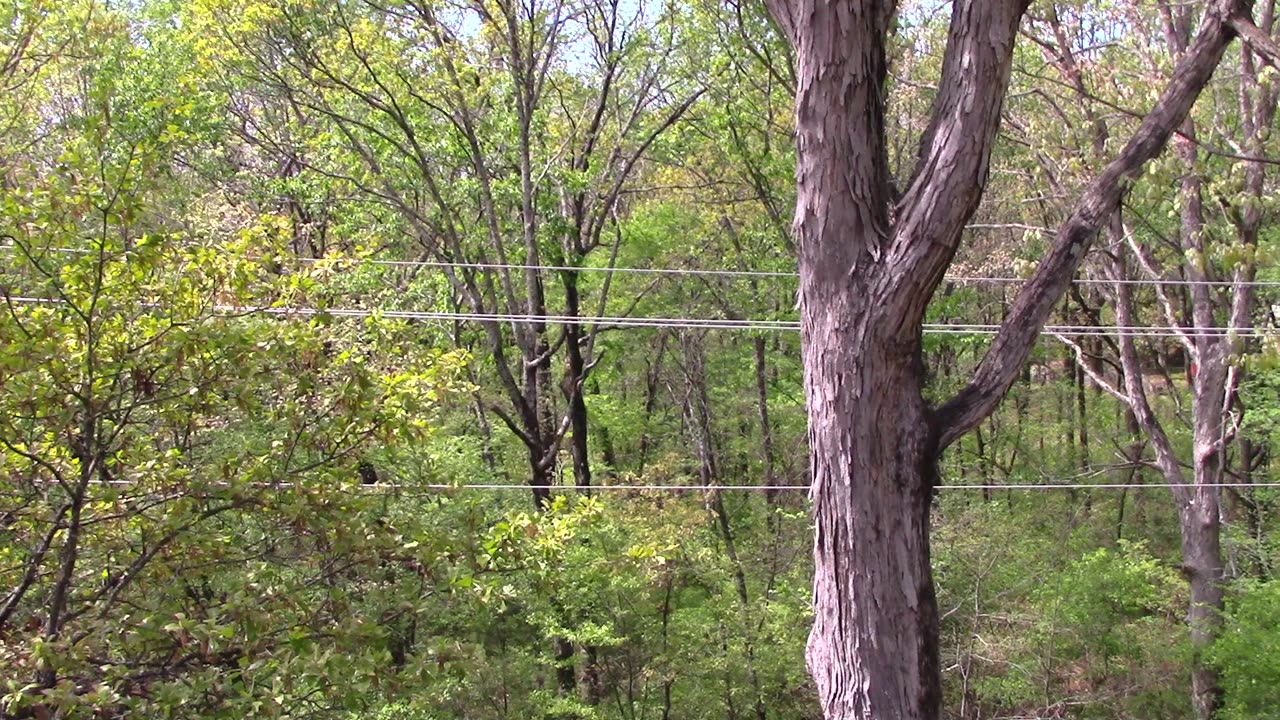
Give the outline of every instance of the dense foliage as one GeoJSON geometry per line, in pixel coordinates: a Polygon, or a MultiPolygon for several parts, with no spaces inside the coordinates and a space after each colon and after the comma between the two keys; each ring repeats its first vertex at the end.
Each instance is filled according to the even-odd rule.
{"type": "MultiPolygon", "coordinates": [[[[0,14],[0,590],[0,717],[663,718],[818,718],[804,663],[811,575],[803,389],[795,314],[791,55],[758,3],[435,0],[7,1],[0,14]]],[[[1221,678],[1223,718],[1268,717],[1280,703],[1280,548],[1270,450],[1280,430],[1273,277],[1276,70],[1243,49],[1225,62],[1181,138],[1132,188],[1117,232],[1101,241],[1002,410],[947,452],[933,514],[948,718],[1189,718],[1191,669],[1207,665],[1221,678]],[[1195,463],[1195,373],[1172,330],[1117,337],[1114,325],[1202,328],[1206,318],[1232,338],[1220,511],[1226,606],[1209,650],[1190,644],[1179,519],[1163,446],[1187,469],[1195,463]],[[1144,388],[1153,418],[1140,424],[1133,389],[1144,388]]],[[[949,279],[929,309],[930,330],[923,360],[938,398],[962,385],[1076,190],[1120,144],[1171,72],[1179,52],[1173,3],[1035,2],[1021,40],[987,196],[949,279]]],[[[930,2],[900,9],[889,80],[894,173],[907,172],[934,93],[947,12],[930,2]]]]}

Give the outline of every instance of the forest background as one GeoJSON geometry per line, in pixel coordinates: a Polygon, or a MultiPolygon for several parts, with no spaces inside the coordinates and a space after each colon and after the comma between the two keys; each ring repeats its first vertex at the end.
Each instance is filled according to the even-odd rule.
{"type": "MultiPolygon", "coordinates": [[[[5,717],[670,718],[820,718],[804,658],[812,572],[803,378],[795,311],[793,55],[760,4],[731,2],[256,0],[8,1],[0,9],[0,520],[0,711],[5,717]]],[[[1259,2],[1256,44],[1233,46],[1168,149],[1135,180],[1000,410],[946,451],[933,508],[932,554],[941,620],[946,718],[1266,718],[1280,702],[1280,592],[1271,447],[1280,417],[1275,305],[1275,71],[1265,55],[1274,9],[1259,2]],[[1184,485],[1195,485],[1213,520],[1190,543],[1219,593],[1197,623],[1184,485]]],[[[1022,23],[985,197],[925,322],[926,393],[940,402],[962,386],[1080,189],[1117,151],[1170,79],[1199,19],[1191,4],[1126,1],[1033,4],[1022,23]]],[[[891,172],[904,181],[938,89],[949,7],[904,3],[894,21],[886,89],[891,172]]]]}

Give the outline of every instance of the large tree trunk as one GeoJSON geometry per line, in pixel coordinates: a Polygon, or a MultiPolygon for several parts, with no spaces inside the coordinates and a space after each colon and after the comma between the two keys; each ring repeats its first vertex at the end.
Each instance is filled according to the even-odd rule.
{"type": "Polygon", "coordinates": [[[940,710],[941,682],[938,649],[938,614],[930,567],[928,519],[935,463],[934,436],[921,395],[914,348],[900,348],[889,336],[893,325],[877,328],[853,326],[847,318],[867,313],[849,307],[860,300],[846,289],[844,299],[806,323],[805,363],[809,405],[816,529],[814,597],[815,621],[806,652],[809,668],[817,684],[825,718],[832,720],[859,718],[937,719],[940,710]]]}
{"type": "Polygon", "coordinates": [[[1125,187],[1162,148],[1209,79],[1234,32],[1227,23],[1245,16],[1241,0],[1214,2],[1168,87],[1123,150],[1085,190],[1032,278],[1024,286],[970,382],[959,394],[932,413],[922,398],[921,324],[928,301],[941,281],[982,194],[1012,59],[1013,44],[1026,4],[1023,0],[955,0],[932,118],[921,139],[919,159],[900,196],[892,187],[885,136],[885,47],[897,6],[891,0],[767,0],[772,14],[794,48],[796,60],[797,205],[795,223],[799,249],[801,321],[815,521],[815,621],[806,654],[826,720],[937,720],[941,704],[937,611],[930,571],[928,514],[937,452],[987,418],[1013,383],[1036,338],[1106,217],[1118,206],[1125,187]]]}
{"type": "Polygon", "coordinates": [[[930,569],[928,516],[938,447],[929,409],[921,394],[924,372],[920,357],[921,322],[925,308],[959,242],[961,230],[981,197],[1022,2],[956,3],[942,85],[933,122],[923,138],[918,171],[901,199],[894,192],[887,160],[884,122],[885,40],[895,7],[889,3],[800,1],[782,19],[797,47],[797,209],[802,339],[809,432],[815,538],[814,621],[806,656],[826,719],[933,719],[939,716],[941,699],[937,609],[930,569]],[[963,135],[964,152],[949,144],[963,135]]]}

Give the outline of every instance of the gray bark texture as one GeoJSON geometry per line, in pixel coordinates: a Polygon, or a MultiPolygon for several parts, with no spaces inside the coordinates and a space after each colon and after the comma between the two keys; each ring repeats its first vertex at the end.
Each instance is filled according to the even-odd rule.
{"type": "Polygon", "coordinates": [[[1016,378],[1046,318],[1060,298],[1101,225],[1118,205],[1125,186],[1162,147],[1186,116],[1234,35],[1228,19],[1247,10],[1242,4],[1221,0],[1210,7],[1174,78],[1130,142],[1084,192],[1033,278],[1025,285],[970,384],[943,407],[932,410],[922,397],[921,324],[926,306],[957,250],[964,227],[981,199],[1026,0],[955,0],[933,116],[921,140],[918,162],[900,196],[894,192],[886,150],[885,117],[886,43],[897,7],[884,0],[767,0],[771,13],[796,52],[797,205],[794,226],[799,252],[801,321],[815,526],[814,623],[806,653],[825,719],[934,720],[941,714],[938,614],[930,566],[929,511],[939,452],[990,414],[1016,378]]]}

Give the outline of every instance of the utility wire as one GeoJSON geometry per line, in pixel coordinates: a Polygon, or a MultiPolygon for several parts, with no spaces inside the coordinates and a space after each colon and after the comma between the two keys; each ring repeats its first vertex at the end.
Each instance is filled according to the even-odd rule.
{"type": "MultiPolygon", "coordinates": [[[[419,267],[444,269],[507,270],[531,270],[553,272],[611,273],[686,276],[765,278],[798,278],[798,272],[683,268],[658,268],[591,266],[535,265],[504,263],[481,263],[434,261],[361,260],[353,258],[352,263],[396,267],[419,267]]],[[[297,261],[308,263],[319,263],[324,259],[298,257],[297,261]]]]}
{"type": "MultiPolygon", "coordinates": [[[[397,260],[386,260],[362,258],[317,258],[293,257],[289,261],[311,264],[328,261],[337,264],[445,269],[502,270],[529,270],[555,272],[640,274],[676,276],[744,278],[781,278],[798,279],[799,273],[792,271],[767,271],[719,269],[622,267],[472,262],[397,260]]],[[[1140,278],[1114,280],[1085,278],[1076,278],[1073,283],[1085,285],[1178,286],[1247,287],[1259,288],[1280,287],[1280,281],[1251,281],[1247,282],[1140,278]]],[[[1021,284],[1027,282],[1028,278],[1005,276],[979,276],[949,275],[944,277],[944,281],[966,284],[1021,284]]],[[[48,248],[40,251],[71,254],[91,254],[99,251],[79,248],[48,248]]],[[[13,251],[14,245],[0,245],[0,249],[13,251]]]]}
{"type": "MultiPolygon", "coordinates": [[[[968,490],[1057,490],[1155,488],[1191,487],[1214,488],[1280,488],[1280,482],[1274,483],[1214,483],[1199,485],[1192,483],[1161,483],[1139,484],[1107,483],[1094,484],[1082,483],[1057,484],[1045,483],[974,484],[948,484],[936,485],[934,489],[947,491],[968,490]]],[[[548,487],[553,490],[586,492],[599,490],[638,491],[715,491],[719,490],[736,491],[809,491],[809,486],[786,485],[782,486],[728,485],[638,485],[630,486],[618,485],[596,486],[562,485],[548,487]]],[[[390,490],[419,488],[433,490],[461,489],[466,490],[529,490],[536,486],[516,484],[441,484],[413,485],[395,484],[386,486],[390,490]]]]}
{"type": "MultiPolygon", "coordinates": [[[[480,263],[433,261],[357,260],[353,263],[387,266],[493,270],[528,270],[558,272],[591,272],[722,277],[772,278],[799,279],[799,273],[791,271],[754,271],[750,270],[645,268],[627,267],[541,265],[506,263],[480,263]]],[[[1280,287],[1280,281],[1250,281],[1246,282],[1139,278],[1114,280],[1085,278],[1076,278],[1072,282],[1083,285],[1165,285],[1243,287],[1280,287]]],[[[944,281],[968,284],[1023,284],[1030,278],[1004,276],[980,276],[946,275],[944,281]]],[[[300,262],[315,263],[323,261],[315,258],[296,258],[300,262]]]]}
{"type": "MultiPolygon", "coordinates": [[[[801,323],[787,320],[744,320],[684,317],[628,317],[543,315],[512,313],[485,313],[390,310],[351,308],[322,308],[299,306],[256,306],[212,305],[210,311],[225,315],[264,315],[288,317],[309,317],[324,316],[358,318],[382,317],[387,319],[519,323],[541,323],[565,325],[596,325],[621,328],[626,327],[776,331],[798,332],[801,323]]],[[[1263,328],[1184,328],[1169,326],[1123,326],[1045,325],[1042,333],[1080,337],[1099,336],[1224,338],[1229,337],[1280,337],[1280,330],[1263,328]]],[[[995,335],[1001,326],[997,324],[924,323],[924,333],[935,335],[995,335]]],[[[5,301],[14,304],[65,305],[66,301],[60,299],[20,296],[8,296],[5,301]]],[[[140,303],[142,307],[161,308],[157,303],[140,303]]]]}
{"type": "MultiPolygon", "coordinates": [[[[786,492],[809,491],[808,485],[710,485],[688,484],[665,485],[651,484],[629,485],[560,485],[536,486],[528,484],[500,483],[449,484],[443,483],[408,484],[402,483],[376,483],[342,486],[338,489],[357,489],[363,492],[442,491],[459,490],[482,491],[528,491],[536,488],[557,491],[593,492],[598,491],[666,492],[725,491],[768,492],[786,492]]],[[[1197,483],[1155,483],[1119,483],[1018,483],[944,484],[933,486],[938,491],[1012,490],[1029,491],[1068,490],[1101,490],[1195,488],[1280,489],[1280,482],[1250,483],[1245,482],[1197,483]]],[[[325,489],[323,485],[314,484],[302,485],[294,483],[254,483],[247,486],[256,489],[325,489]]],[[[125,480],[97,481],[90,484],[118,487],[132,487],[138,484],[125,480]]],[[[218,487],[233,487],[230,483],[220,481],[213,484],[218,487]]]]}

